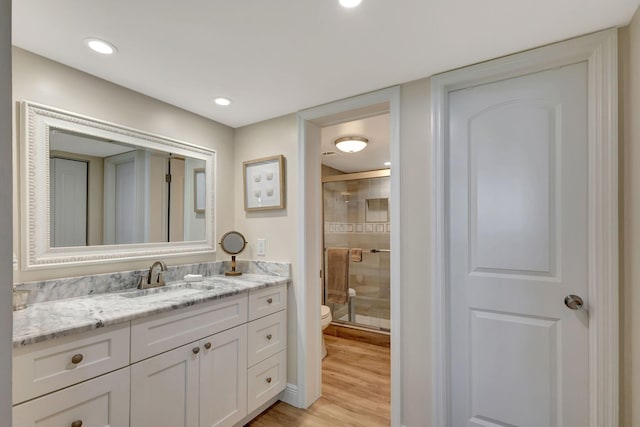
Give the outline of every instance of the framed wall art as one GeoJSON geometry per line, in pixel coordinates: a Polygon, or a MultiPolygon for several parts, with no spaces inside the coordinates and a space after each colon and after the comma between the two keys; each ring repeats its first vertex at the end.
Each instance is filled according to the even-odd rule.
{"type": "Polygon", "coordinates": [[[244,204],[246,211],[252,211],[274,209],[283,209],[285,206],[285,200],[284,177],[285,172],[284,165],[284,156],[280,155],[279,155],[243,162],[244,204]]]}

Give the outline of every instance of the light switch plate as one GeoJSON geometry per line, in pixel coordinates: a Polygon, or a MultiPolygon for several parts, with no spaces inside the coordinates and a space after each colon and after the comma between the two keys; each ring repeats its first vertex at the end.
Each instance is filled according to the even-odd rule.
{"type": "Polygon", "coordinates": [[[266,254],[266,240],[264,239],[257,239],[256,252],[257,255],[260,256],[265,256],[266,254]]]}

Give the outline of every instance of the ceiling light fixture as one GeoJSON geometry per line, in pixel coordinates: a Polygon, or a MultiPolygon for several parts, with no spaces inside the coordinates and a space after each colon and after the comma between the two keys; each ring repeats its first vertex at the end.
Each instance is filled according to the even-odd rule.
{"type": "Polygon", "coordinates": [[[218,97],[214,99],[214,102],[218,105],[223,106],[227,106],[231,104],[231,100],[228,98],[222,97],[218,97]]]}
{"type": "Polygon", "coordinates": [[[384,162],[384,166],[390,166],[391,164],[391,162],[387,161],[388,162],[384,162]]]}
{"type": "Polygon", "coordinates": [[[335,146],[341,151],[348,153],[354,153],[358,152],[362,150],[366,147],[369,142],[367,138],[356,136],[348,136],[346,137],[342,137],[335,140],[335,146]]]}
{"type": "Polygon", "coordinates": [[[112,44],[102,40],[94,38],[89,38],[84,40],[89,48],[98,53],[106,55],[110,55],[117,52],[117,48],[112,44]]]}
{"type": "Polygon", "coordinates": [[[352,8],[358,6],[361,2],[363,0],[339,0],[340,5],[341,5],[346,8],[352,8]]]}

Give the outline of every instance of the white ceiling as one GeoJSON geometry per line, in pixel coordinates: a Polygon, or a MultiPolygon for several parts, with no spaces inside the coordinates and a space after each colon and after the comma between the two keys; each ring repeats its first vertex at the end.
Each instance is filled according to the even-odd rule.
{"type": "Polygon", "coordinates": [[[390,160],[390,118],[388,113],[376,116],[321,128],[321,149],[322,153],[332,152],[336,154],[322,156],[322,163],[343,172],[348,173],[389,168],[383,164],[390,160]],[[370,140],[365,150],[355,153],[345,153],[338,150],[335,146],[334,141],[342,136],[363,136],[370,140]]]}
{"type": "Polygon", "coordinates": [[[205,1],[145,0],[88,1],[84,0],[13,0],[13,39],[15,45],[233,127],[241,126],[350,96],[417,79],[455,68],[602,29],[627,24],[640,0],[366,0],[356,9],[344,9],[334,0],[209,0],[205,1]],[[120,52],[110,57],[99,56],[86,48],[82,40],[88,37],[102,38],[116,45],[120,52]],[[211,100],[216,96],[228,96],[235,102],[229,107],[218,107],[211,100]]]}
{"type": "Polygon", "coordinates": [[[83,155],[103,158],[131,151],[135,149],[130,146],[125,145],[111,141],[107,141],[97,138],[85,136],[54,129],[51,133],[50,140],[50,149],[60,151],[79,154],[83,155]]]}

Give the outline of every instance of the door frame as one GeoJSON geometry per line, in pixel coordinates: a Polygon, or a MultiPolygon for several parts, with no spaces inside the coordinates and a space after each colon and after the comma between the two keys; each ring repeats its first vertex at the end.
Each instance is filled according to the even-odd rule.
{"type": "Polygon", "coordinates": [[[617,29],[609,29],[604,31],[439,75],[432,78],[432,133],[434,154],[432,162],[433,192],[433,218],[432,285],[434,405],[433,425],[437,427],[449,426],[450,392],[448,341],[450,330],[448,322],[447,250],[446,237],[448,222],[445,199],[447,193],[446,166],[448,139],[448,92],[585,61],[588,67],[588,160],[587,249],[589,308],[589,411],[590,427],[618,425],[619,408],[618,242],[618,172],[617,29]]]}
{"type": "Polygon", "coordinates": [[[400,87],[395,86],[298,112],[298,162],[300,169],[300,181],[297,207],[299,211],[297,246],[299,265],[295,280],[297,315],[297,397],[284,400],[298,407],[307,408],[321,396],[322,374],[321,343],[322,335],[320,309],[321,305],[322,280],[319,276],[323,260],[322,237],[322,216],[321,153],[319,141],[319,131],[320,127],[388,112],[390,116],[390,157],[392,174],[390,180],[392,201],[390,210],[391,234],[390,278],[391,308],[391,426],[396,427],[401,425],[401,373],[400,273],[400,177],[398,172],[400,163],[400,87]],[[383,110],[381,104],[389,105],[383,110]]]}

